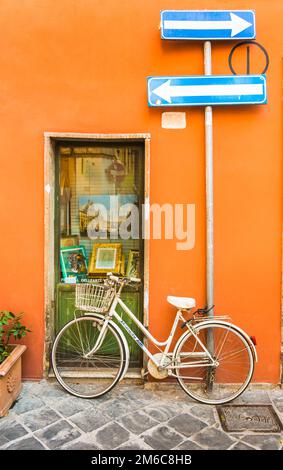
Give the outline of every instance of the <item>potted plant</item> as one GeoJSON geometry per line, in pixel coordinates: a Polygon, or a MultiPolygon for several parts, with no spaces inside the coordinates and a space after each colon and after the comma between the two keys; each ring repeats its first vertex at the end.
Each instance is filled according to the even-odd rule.
{"type": "Polygon", "coordinates": [[[18,396],[21,390],[21,357],[27,346],[15,344],[10,344],[10,339],[18,340],[24,337],[29,330],[21,323],[22,314],[16,315],[14,313],[7,311],[0,311],[0,417],[4,416],[18,396]]]}

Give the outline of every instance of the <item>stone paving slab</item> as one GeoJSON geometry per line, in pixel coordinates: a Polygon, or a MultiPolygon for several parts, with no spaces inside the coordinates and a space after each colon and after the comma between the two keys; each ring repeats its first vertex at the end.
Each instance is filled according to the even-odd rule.
{"type": "Polygon", "coordinates": [[[173,429],[166,425],[163,424],[151,430],[147,433],[142,436],[144,441],[152,448],[156,450],[169,450],[173,449],[179,445],[184,439],[182,435],[181,435],[173,429]]]}
{"type": "MultiPolygon", "coordinates": [[[[138,385],[121,384],[109,393],[98,399],[94,400],[76,398],[65,392],[57,382],[43,380],[39,382],[25,382],[20,397],[6,417],[0,419],[0,449],[18,450],[22,449],[69,450],[126,449],[137,450],[141,449],[158,450],[178,449],[183,450],[222,449],[233,450],[264,450],[283,449],[283,433],[256,433],[248,430],[230,433],[224,432],[215,407],[201,404],[191,399],[179,388],[172,386],[149,389],[138,385]]],[[[233,404],[272,404],[279,418],[283,421],[283,390],[279,388],[271,389],[248,390],[244,395],[233,402],[233,404]]]]}
{"type": "Polygon", "coordinates": [[[188,441],[185,441],[176,448],[178,450],[203,450],[203,448],[194,442],[190,440],[186,440],[188,441]]]}
{"type": "Polygon", "coordinates": [[[23,395],[19,399],[14,406],[14,410],[17,414],[21,414],[25,413],[29,411],[32,411],[45,406],[45,404],[41,399],[36,396],[30,396],[29,400],[25,400],[25,395],[23,395]]]}
{"type": "Polygon", "coordinates": [[[82,432],[88,433],[97,429],[103,426],[108,423],[108,419],[107,416],[100,411],[96,412],[95,413],[88,409],[88,410],[78,413],[73,416],[70,417],[70,421],[74,424],[79,427],[82,432]]]}
{"type": "Polygon", "coordinates": [[[15,440],[24,436],[27,434],[27,430],[19,423],[11,417],[7,417],[9,418],[2,418],[0,422],[0,446],[4,445],[15,440]]]}
{"type": "Polygon", "coordinates": [[[253,446],[254,447],[261,450],[278,450],[283,447],[282,446],[282,435],[278,434],[268,434],[270,435],[264,434],[248,434],[243,437],[242,441],[253,446]]]}
{"type": "Polygon", "coordinates": [[[203,429],[207,427],[207,424],[200,420],[187,413],[181,413],[168,421],[168,426],[174,429],[181,434],[187,437],[189,437],[203,429]]]}
{"type": "Polygon", "coordinates": [[[200,446],[206,449],[213,450],[226,450],[234,444],[235,442],[234,438],[232,438],[226,433],[219,429],[212,427],[207,427],[196,435],[194,439],[200,446]]]}
{"type": "Polygon", "coordinates": [[[80,400],[74,397],[75,398],[67,398],[63,400],[59,400],[55,407],[56,411],[65,417],[70,417],[80,412],[87,411],[91,412],[92,407],[91,404],[85,403],[84,400],[80,400]]]}
{"type": "Polygon", "coordinates": [[[159,421],[157,421],[142,411],[136,411],[134,412],[129,414],[125,416],[118,421],[124,428],[128,430],[134,434],[140,435],[143,432],[157,425],[159,421]]]}
{"type": "Polygon", "coordinates": [[[117,450],[151,450],[153,449],[142,440],[141,439],[139,440],[132,439],[131,441],[128,441],[124,444],[117,448],[117,450]]]}
{"type": "Polygon", "coordinates": [[[144,408],[144,412],[150,416],[151,417],[160,422],[164,422],[167,421],[180,413],[181,410],[179,406],[177,406],[173,403],[172,402],[170,406],[169,406],[165,404],[156,404],[148,406],[144,408]]]}
{"type": "Polygon", "coordinates": [[[79,440],[71,442],[71,444],[66,445],[62,447],[61,446],[61,450],[87,450],[91,451],[95,450],[99,450],[100,449],[93,444],[82,439],[79,439],[79,440]]]}
{"type": "Polygon", "coordinates": [[[49,426],[42,430],[36,432],[35,435],[39,441],[43,442],[48,448],[52,450],[61,448],[65,444],[70,442],[80,436],[79,430],[74,427],[66,421],[63,420],[49,426]]]}
{"type": "Polygon", "coordinates": [[[245,444],[246,443],[240,442],[238,442],[230,449],[235,450],[254,450],[256,449],[252,447],[245,444]]]}
{"type": "Polygon", "coordinates": [[[109,423],[103,428],[97,431],[95,435],[93,436],[100,448],[105,449],[110,449],[108,450],[114,449],[128,441],[130,436],[130,433],[122,427],[116,422],[109,423]]]}
{"type": "Polygon", "coordinates": [[[53,410],[49,407],[45,406],[45,407],[30,411],[26,413],[21,413],[21,419],[23,424],[32,431],[36,431],[40,429],[44,428],[51,424],[52,424],[61,419],[60,415],[53,410]]]}
{"type": "Polygon", "coordinates": [[[31,450],[29,449],[36,450],[46,450],[46,447],[39,441],[35,438],[33,437],[29,437],[17,441],[5,448],[8,450],[31,450]]]}

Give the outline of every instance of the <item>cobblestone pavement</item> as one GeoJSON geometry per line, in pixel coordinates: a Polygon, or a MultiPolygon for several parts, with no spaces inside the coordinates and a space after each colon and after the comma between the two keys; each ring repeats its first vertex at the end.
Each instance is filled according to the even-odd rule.
{"type": "MultiPolygon", "coordinates": [[[[238,433],[227,433],[222,430],[215,407],[202,405],[192,400],[180,389],[171,386],[166,389],[152,390],[136,385],[120,385],[107,395],[95,400],[85,400],[69,396],[57,383],[44,381],[38,382],[25,382],[20,397],[7,416],[0,420],[0,449],[16,450],[21,449],[80,449],[84,450],[109,449],[147,449],[164,450],[175,449],[188,450],[211,449],[240,450],[283,449],[283,433],[253,433],[249,431],[238,433]]],[[[272,390],[256,390],[248,391],[241,397],[232,403],[237,404],[272,404],[279,417],[283,422],[283,391],[277,388],[272,390]]]]}

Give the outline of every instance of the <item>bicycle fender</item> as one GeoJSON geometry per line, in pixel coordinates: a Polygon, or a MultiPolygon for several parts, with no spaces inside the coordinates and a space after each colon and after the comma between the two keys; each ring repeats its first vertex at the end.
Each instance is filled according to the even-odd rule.
{"type": "MultiPolygon", "coordinates": [[[[255,361],[256,362],[258,362],[258,357],[255,345],[254,344],[250,337],[246,332],[236,325],[233,324],[233,327],[241,333],[245,338],[249,344],[254,355],[255,361]]],[[[229,325],[230,324],[226,322],[222,322],[222,323],[227,324],[229,325]]]]}
{"type": "MultiPolygon", "coordinates": [[[[235,329],[244,336],[248,343],[254,356],[255,362],[258,362],[258,357],[256,349],[254,344],[249,336],[246,332],[236,325],[232,324],[233,327],[235,329]]],[[[207,325],[212,324],[216,324],[214,323],[221,324],[227,326],[231,326],[231,323],[225,322],[226,321],[214,320],[213,319],[203,322],[207,325]]],[[[189,332],[189,330],[183,333],[177,342],[173,352],[173,356],[174,358],[178,347],[180,343],[189,332]]]]}
{"type": "MultiPolygon", "coordinates": [[[[234,329],[235,329],[244,336],[250,346],[251,349],[254,355],[255,362],[258,362],[258,357],[257,352],[255,346],[250,337],[247,333],[238,326],[234,324],[233,323],[232,325],[234,329]]],[[[215,322],[223,324],[227,326],[231,325],[231,323],[226,322],[224,321],[210,320],[210,321],[215,323],[215,322]]]]}

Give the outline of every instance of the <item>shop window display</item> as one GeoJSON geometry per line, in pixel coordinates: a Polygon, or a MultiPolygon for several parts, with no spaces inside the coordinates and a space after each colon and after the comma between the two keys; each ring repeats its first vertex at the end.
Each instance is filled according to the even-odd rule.
{"type": "MultiPolygon", "coordinates": [[[[114,249],[118,241],[120,248],[117,252],[120,257],[119,264],[109,264],[109,269],[121,274],[130,273],[130,266],[133,262],[133,252],[137,256],[141,249],[139,220],[143,194],[143,173],[141,153],[142,149],[137,146],[128,146],[118,147],[77,147],[63,146],[59,147],[60,161],[60,240],[61,282],[66,283],[80,282],[94,276],[101,277],[107,273],[108,269],[102,266],[101,271],[93,265],[96,258],[97,244],[113,244],[113,251],[104,251],[104,256],[116,253],[114,249]],[[68,254],[64,247],[81,246],[81,257],[85,257],[85,263],[89,268],[84,277],[81,273],[77,272],[73,254],[71,250],[69,264],[73,265],[73,275],[70,269],[67,276],[64,262],[68,262],[68,254]]],[[[82,266],[82,262],[77,264],[78,269],[82,266]]]]}
{"type": "MultiPolygon", "coordinates": [[[[56,235],[58,255],[58,266],[56,272],[56,279],[57,330],[73,317],[75,283],[104,279],[108,271],[118,274],[143,278],[142,266],[143,254],[143,241],[141,235],[141,222],[144,193],[144,164],[142,144],[135,143],[110,145],[105,143],[86,146],[78,144],[74,145],[63,144],[58,147],[59,162],[57,183],[59,195],[58,220],[56,235]]],[[[143,287],[124,291],[124,300],[134,309],[138,317],[142,319],[142,297],[143,287]]],[[[133,342],[132,360],[136,363],[140,361],[140,353],[133,342]]]]}

